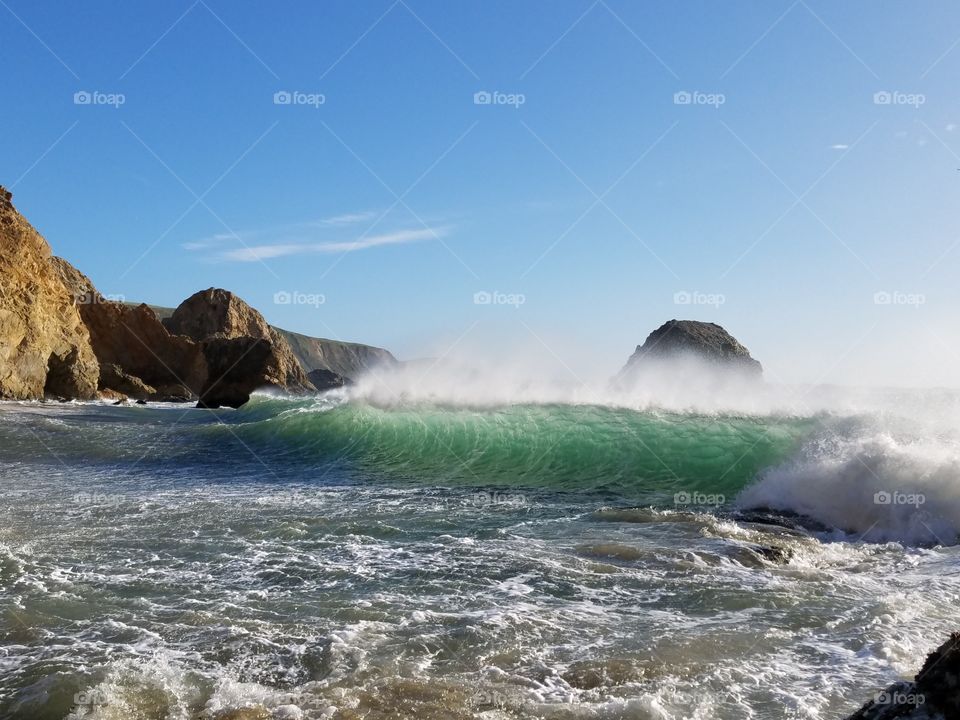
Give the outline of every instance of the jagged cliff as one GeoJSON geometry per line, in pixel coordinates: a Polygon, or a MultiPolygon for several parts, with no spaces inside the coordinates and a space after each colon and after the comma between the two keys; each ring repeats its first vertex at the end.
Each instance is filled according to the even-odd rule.
{"type": "Polygon", "coordinates": [[[50,247],[32,225],[15,210],[10,193],[0,186],[0,399],[36,399],[48,396],[93,399],[98,389],[99,365],[92,348],[90,336],[77,308],[77,301],[52,264],[50,247]]]}
{"type": "Polygon", "coordinates": [[[190,338],[171,334],[147,305],[132,306],[106,300],[87,277],[63,259],[54,257],[51,262],[77,301],[78,310],[89,332],[93,348],[100,365],[99,386],[100,391],[111,391],[141,400],[194,400],[207,380],[208,371],[201,346],[190,338]]]}
{"type": "Polygon", "coordinates": [[[40,399],[45,397],[92,399],[99,394],[111,397],[131,397],[139,400],[196,401],[203,407],[241,406],[257,388],[276,388],[296,395],[317,390],[308,372],[325,388],[344,385],[376,365],[397,363],[388,351],[363,345],[322,340],[272,328],[260,313],[229,291],[213,288],[196,293],[173,310],[108,301],[85,275],[64,259],[53,257],[48,243],[13,207],[10,193],[0,187],[0,399],[40,399]]]}

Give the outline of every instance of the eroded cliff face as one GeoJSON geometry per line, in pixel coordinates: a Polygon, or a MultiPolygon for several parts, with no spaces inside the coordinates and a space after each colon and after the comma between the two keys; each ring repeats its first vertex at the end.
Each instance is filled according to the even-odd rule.
{"type": "Polygon", "coordinates": [[[0,399],[40,399],[46,396],[85,399],[95,398],[98,388],[99,364],[92,348],[90,336],[77,308],[77,300],[65,284],[51,261],[52,253],[46,241],[12,205],[10,193],[0,186],[0,399]]]}
{"type": "Polygon", "coordinates": [[[105,299],[86,276],[63,259],[54,257],[51,262],[74,297],[78,299],[78,310],[90,334],[91,342],[100,367],[99,388],[120,393],[136,399],[153,400],[183,400],[196,399],[207,381],[207,367],[201,345],[188,337],[171,334],[153,311],[147,305],[131,306],[105,299]]]}
{"type": "MultiPolygon", "coordinates": [[[[143,400],[176,401],[198,400],[201,407],[240,406],[259,388],[274,388],[286,393],[300,394],[316,391],[305,367],[284,332],[271,327],[260,313],[230,291],[212,288],[192,295],[163,321],[151,307],[114,302],[103,297],[88,277],[61,258],[53,257],[49,245],[12,206],[10,193],[0,188],[0,399],[40,399],[46,396],[79,399],[130,397],[143,400]]],[[[295,336],[307,360],[326,370],[330,364],[355,375],[379,363],[396,363],[388,352],[375,348],[295,336]]],[[[341,386],[350,380],[331,370],[322,377],[324,388],[341,386]]]]}

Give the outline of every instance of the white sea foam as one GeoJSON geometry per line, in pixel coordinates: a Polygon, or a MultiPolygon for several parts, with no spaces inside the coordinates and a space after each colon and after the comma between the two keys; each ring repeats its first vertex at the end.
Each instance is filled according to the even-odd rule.
{"type": "Polygon", "coordinates": [[[763,472],[757,482],[743,491],[737,499],[738,505],[748,508],[762,507],[794,512],[808,516],[847,534],[837,539],[862,540],[870,542],[898,541],[913,545],[954,545],[960,533],[960,446],[953,437],[906,437],[872,424],[860,431],[852,431],[850,435],[834,434],[809,442],[794,459],[763,472]]]}

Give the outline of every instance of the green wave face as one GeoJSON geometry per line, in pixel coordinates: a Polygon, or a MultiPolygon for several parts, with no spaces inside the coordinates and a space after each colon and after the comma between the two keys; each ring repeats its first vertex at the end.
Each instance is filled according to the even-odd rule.
{"type": "Polygon", "coordinates": [[[235,415],[240,424],[236,429],[246,440],[266,448],[281,445],[288,451],[326,459],[339,458],[358,469],[403,479],[453,485],[491,484],[576,490],[607,490],[632,496],[671,495],[676,491],[723,493],[732,497],[764,468],[785,460],[817,425],[813,419],[758,417],[722,417],[640,412],[628,409],[575,405],[530,405],[483,409],[452,408],[420,405],[386,409],[352,402],[322,411],[301,406],[291,410],[289,403],[260,400],[235,415]]]}

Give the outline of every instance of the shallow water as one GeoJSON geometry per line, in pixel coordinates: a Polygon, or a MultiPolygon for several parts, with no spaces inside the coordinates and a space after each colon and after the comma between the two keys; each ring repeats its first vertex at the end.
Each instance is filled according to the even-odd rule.
{"type": "Polygon", "coordinates": [[[239,412],[214,413],[179,407],[17,404],[0,407],[0,608],[0,716],[18,718],[207,718],[248,707],[250,718],[841,718],[896,678],[912,672],[960,619],[955,436],[946,428],[932,449],[930,436],[879,415],[726,416],[647,412],[590,406],[384,407],[342,398],[298,402],[261,398],[239,412]],[[741,511],[755,504],[810,515],[799,527],[792,515],[771,515],[779,524],[762,523],[741,511]],[[926,493],[923,507],[873,503],[874,492],[926,493]],[[770,546],[786,551],[788,558],[763,554],[770,546]],[[874,475],[852,472],[862,460],[874,475]]]}

